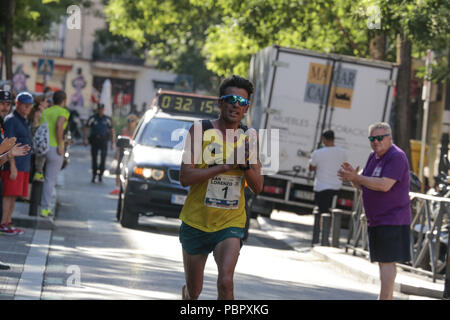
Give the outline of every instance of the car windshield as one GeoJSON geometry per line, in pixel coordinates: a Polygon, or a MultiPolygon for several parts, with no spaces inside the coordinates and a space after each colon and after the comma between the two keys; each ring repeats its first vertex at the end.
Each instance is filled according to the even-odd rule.
{"type": "Polygon", "coordinates": [[[184,147],[184,140],[193,122],[171,119],[155,118],[146,124],[146,125],[139,139],[138,143],[143,145],[163,148],[178,149],[182,150],[184,147]]]}

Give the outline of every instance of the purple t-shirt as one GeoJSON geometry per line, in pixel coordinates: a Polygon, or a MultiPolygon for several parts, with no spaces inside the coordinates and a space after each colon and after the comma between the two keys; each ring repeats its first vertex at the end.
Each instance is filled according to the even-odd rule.
{"type": "Polygon", "coordinates": [[[363,194],[362,193],[364,207],[369,226],[390,225],[410,225],[411,221],[411,214],[409,193],[410,181],[409,165],[408,160],[404,152],[394,144],[380,159],[373,151],[370,155],[362,174],[363,176],[374,177],[384,177],[394,179],[396,181],[389,191],[385,192],[372,190],[362,186],[363,194]]]}

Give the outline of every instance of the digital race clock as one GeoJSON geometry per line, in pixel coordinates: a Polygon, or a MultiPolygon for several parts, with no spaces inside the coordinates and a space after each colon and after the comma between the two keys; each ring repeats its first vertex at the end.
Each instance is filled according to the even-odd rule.
{"type": "Polygon", "coordinates": [[[220,113],[219,109],[217,105],[217,98],[213,97],[190,94],[177,93],[167,92],[161,91],[158,98],[158,105],[164,112],[171,113],[181,113],[190,114],[198,116],[217,117],[220,113]]]}

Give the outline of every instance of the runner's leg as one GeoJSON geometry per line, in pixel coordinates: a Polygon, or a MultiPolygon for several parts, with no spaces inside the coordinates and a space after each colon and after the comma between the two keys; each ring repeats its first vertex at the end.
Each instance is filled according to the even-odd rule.
{"type": "Polygon", "coordinates": [[[183,288],[183,299],[190,300],[197,300],[202,290],[203,284],[204,270],[208,255],[189,255],[183,248],[183,259],[185,274],[187,291],[183,288]],[[186,291],[188,294],[188,296],[185,295],[186,291]]]}
{"type": "Polygon", "coordinates": [[[235,266],[236,266],[238,260],[240,249],[240,238],[226,238],[226,239],[217,244],[214,250],[214,256],[216,263],[218,267],[218,278],[217,282],[218,294],[218,300],[234,300],[234,286],[233,282],[235,266]]]}

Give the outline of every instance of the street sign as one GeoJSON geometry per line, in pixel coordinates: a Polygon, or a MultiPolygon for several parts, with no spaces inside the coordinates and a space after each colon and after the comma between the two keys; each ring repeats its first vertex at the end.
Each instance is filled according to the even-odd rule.
{"type": "Polygon", "coordinates": [[[50,59],[39,59],[38,62],[37,69],[37,73],[41,75],[45,75],[50,76],[53,74],[54,66],[54,60],[50,59]]]}

